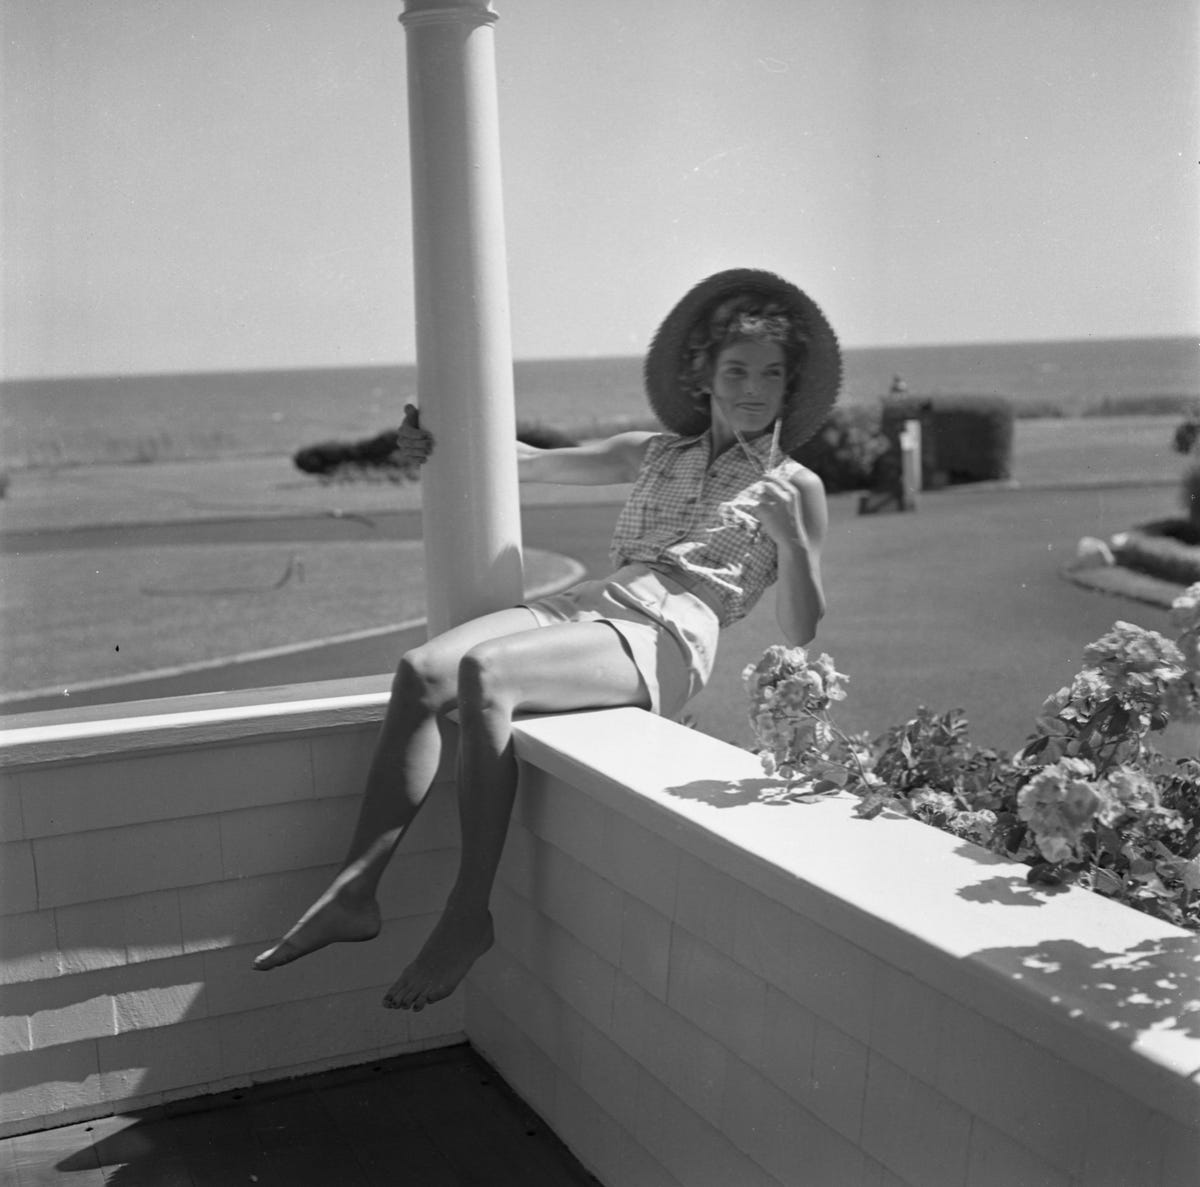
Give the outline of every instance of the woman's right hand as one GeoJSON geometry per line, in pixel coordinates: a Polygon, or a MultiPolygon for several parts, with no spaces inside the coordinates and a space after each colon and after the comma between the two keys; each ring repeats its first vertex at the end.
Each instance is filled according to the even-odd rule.
{"type": "Polygon", "coordinates": [[[406,405],[404,419],[397,431],[396,447],[392,456],[394,461],[412,478],[416,477],[420,466],[424,464],[432,453],[434,442],[433,434],[419,426],[419,409],[411,403],[406,405]]]}

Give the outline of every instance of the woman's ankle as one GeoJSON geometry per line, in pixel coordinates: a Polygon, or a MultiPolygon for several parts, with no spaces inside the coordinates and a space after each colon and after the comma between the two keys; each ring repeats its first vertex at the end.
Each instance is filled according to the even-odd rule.
{"type": "Polygon", "coordinates": [[[483,892],[476,888],[461,889],[456,887],[450,891],[443,908],[443,915],[463,919],[483,918],[490,916],[490,892],[483,892]]]}
{"type": "Polygon", "coordinates": [[[349,866],[338,872],[326,893],[349,909],[365,909],[376,905],[379,876],[369,876],[366,872],[349,866]]]}

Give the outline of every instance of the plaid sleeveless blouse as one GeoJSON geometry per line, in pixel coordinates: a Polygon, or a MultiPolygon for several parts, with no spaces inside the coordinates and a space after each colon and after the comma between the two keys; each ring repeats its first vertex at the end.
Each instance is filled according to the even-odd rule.
{"type": "MultiPolygon", "coordinates": [[[[726,450],[709,466],[710,436],[709,432],[688,438],[665,434],[651,438],[635,485],[618,518],[609,552],[615,566],[635,562],[678,571],[689,586],[702,586],[720,608],[719,623],[725,627],[745,616],[777,578],[777,554],[775,543],[745,506],[754,504],[772,448],[769,434],[748,442],[750,457],[737,443],[726,450]]],[[[770,472],[787,479],[802,468],[786,455],[770,472]]]]}

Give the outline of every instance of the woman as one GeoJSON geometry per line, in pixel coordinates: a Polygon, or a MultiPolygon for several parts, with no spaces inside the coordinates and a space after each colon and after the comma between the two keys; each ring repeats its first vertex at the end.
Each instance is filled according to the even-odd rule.
{"type": "MultiPolygon", "coordinates": [[[[670,433],[628,432],[588,445],[555,450],[518,445],[521,481],[585,484],[636,483],[613,533],[613,575],[457,626],[405,655],[400,663],[346,862],[330,886],[279,943],[256,958],[255,968],[269,970],[332,942],[372,939],[381,929],[376,887],[387,863],[430,790],[441,756],[440,716],[457,707],[460,727],[458,783],[462,844],[457,880],[429,940],[385,996],[385,1006],[418,1010],[450,994],[493,940],[489,902],[518,783],[510,731],[514,714],[632,705],[673,716],[702,688],[711,671],[719,628],[742,618],[775,580],[780,631],[791,645],[808,644],[825,609],[818,560],[827,520],[824,492],[818,477],[788,457],[822,425],[838,394],[841,361],[836,339],[820,311],[800,290],[770,273],[740,268],[707,278],[685,295],[659,328],[646,359],[645,378],[651,405],[670,433]]],[[[410,422],[406,436],[423,459],[432,444],[410,422]]]]}

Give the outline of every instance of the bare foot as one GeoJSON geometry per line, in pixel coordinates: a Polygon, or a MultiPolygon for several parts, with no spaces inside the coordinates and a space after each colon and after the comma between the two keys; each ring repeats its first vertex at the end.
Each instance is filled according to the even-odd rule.
{"type": "Polygon", "coordinates": [[[358,942],[374,938],[382,928],[378,903],[372,898],[353,898],[330,887],[277,944],[257,956],[253,963],[256,970],[265,971],[278,967],[334,942],[358,942]]]}
{"type": "Polygon", "coordinates": [[[467,974],[474,962],[492,946],[494,939],[492,916],[486,910],[482,914],[460,913],[448,908],[442,915],[418,956],[406,969],[385,996],[383,1003],[386,1008],[419,1010],[450,995],[467,974]]]}

